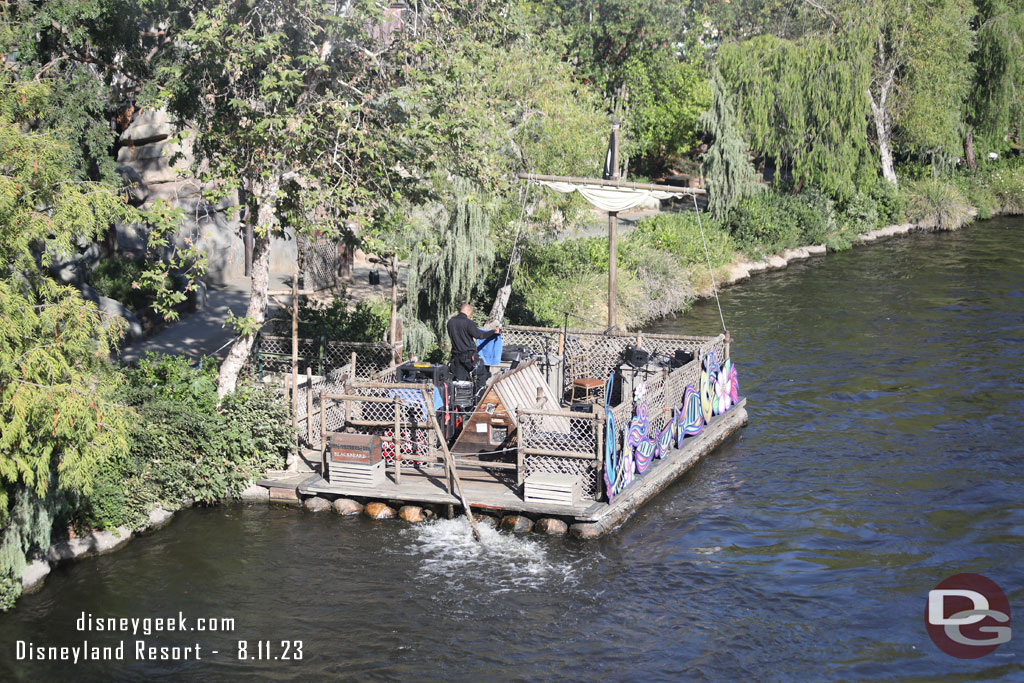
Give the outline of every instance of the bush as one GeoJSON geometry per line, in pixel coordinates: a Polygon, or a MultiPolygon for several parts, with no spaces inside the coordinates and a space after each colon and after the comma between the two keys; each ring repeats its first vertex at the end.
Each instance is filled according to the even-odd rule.
{"type": "MultiPolygon", "coordinates": [[[[385,338],[390,324],[390,302],[382,299],[366,299],[358,301],[353,310],[349,310],[350,298],[344,292],[326,303],[300,296],[298,333],[300,337],[317,339],[322,336],[329,341],[379,342],[385,338]]],[[[291,337],[291,314],[281,311],[273,320],[274,333],[291,337]]]]}
{"type": "Polygon", "coordinates": [[[952,180],[964,196],[969,205],[976,209],[978,218],[987,219],[1001,210],[1000,201],[990,186],[988,180],[985,175],[977,172],[966,172],[955,175],[952,180]]]}
{"type": "Polygon", "coordinates": [[[665,213],[640,221],[624,240],[620,253],[626,267],[640,267],[646,260],[650,249],[669,254],[679,266],[707,263],[700,227],[702,223],[712,264],[717,267],[729,262],[736,247],[730,235],[722,229],[721,223],[704,214],[699,218],[693,210],[679,213],[665,213]]]}
{"type": "Polygon", "coordinates": [[[928,178],[923,180],[907,184],[906,192],[912,218],[922,226],[950,230],[957,229],[972,219],[968,203],[962,192],[951,182],[936,178],[928,178]]]}
{"type": "Polygon", "coordinates": [[[862,192],[857,192],[847,203],[840,219],[844,226],[856,234],[863,234],[879,227],[879,213],[876,202],[862,192]]]}
{"type": "MultiPolygon", "coordinates": [[[[142,263],[122,254],[115,254],[99,261],[91,271],[88,277],[89,284],[102,296],[117,300],[131,310],[136,311],[143,309],[153,301],[152,293],[133,287],[133,283],[140,281],[144,269],[142,263]]],[[[166,277],[165,286],[171,289],[181,289],[184,283],[172,277],[166,277]]]]}
{"type": "Polygon", "coordinates": [[[1013,214],[1024,214],[1024,167],[1018,166],[1010,166],[996,169],[988,175],[988,184],[992,193],[998,202],[1000,210],[1004,213],[1013,214]]]}
{"type": "Polygon", "coordinates": [[[76,523],[83,528],[110,528],[123,525],[135,527],[142,523],[155,503],[173,509],[189,501],[209,503],[238,494],[253,479],[269,468],[282,466],[294,439],[284,402],[269,388],[244,383],[217,406],[214,363],[206,360],[194,366],[184,357],[150,355],[144,358],[137,369],[126,370],[123,400],[135,409],[137,417],[131,432],[132,447],[126,456],[104,464],[95,477],[91,493],[82,501],[76,523]]]}
{"type": "Polygon", "coordinates": [[[838,228],[835,213],[835,205],[831,198],[813,187],[806,190],[796,197],[790,206],[794,220],[798,223],[801,235],[800,241],[804,244],[824,244],[838,228]]]}
{"type": "Polygon", "coordinates": [[[867,190],[867,197],[874,202],[877,211],[878,227],[883,227],[902,223],[906,221],[906,215],[907,205],[906,200],[897,187],[879,177],[867,190]]]}
{"type": "Polygon", "coordinates": [[[135,310],[142,308],[147,304],[147,298],[141,290],[132,287],[132,283],[140,279],[143,269],[141,264],[126,256],[118,254],[99,261],[89,274],[89,281],[91,285],[100,295],[117,300],[130,309],[135,310]]]}
{"type": "Polygon", "coordinates": [[[777,253],[787,248],[798,246],[801,236],[801,229],[792,214],[797,202],[791,195],[782,195],[772,191],[765,191],[743,200],[739,204],[730,214],[727,220],[728,229],[741,249],[752,256],[762,256],[772,253],[777,253]]]}

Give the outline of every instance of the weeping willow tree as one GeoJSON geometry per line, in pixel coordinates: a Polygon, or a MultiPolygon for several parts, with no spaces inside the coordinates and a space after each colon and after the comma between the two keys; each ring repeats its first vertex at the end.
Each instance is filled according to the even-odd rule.
{"type": "Polygon", "coordinates": [[[411,256],[406,302],[402,314],[404,326],[404,346],[410,353],[421,354],[435,346],[448,347],[445,329],[446,320],[456,312],[460,304],[471,300],[479,290],[494,260],[494,245],[490,231],[491,204],[476,185],[462,178],[455,178],[452,183],[453,197],[449,206],[435,208],[428,217],[429,242],[433,248],[424,245],[411,256]]]}
{"type": "Polygon", "coordinates": [[[716,218],[722,218],[745,197],[752,195],[762,188],[758,176],[750,160],[747,144],[742,131],[742,123],[737,117],[732,100],[720,72],[716,69],[713,74],[711,82],[712,97],[711,108],[700,116],[699,125],[715,139],[702,159],[703,173],[707,181],[709,193],[708,207],[716,218]]]}
{"type": "Polygon", "coordinates": [[[972,56],[975,72],[974,82],[968,102],[968,123],[965,130],[964,149],[968,164],[973,167],[975,163],[974,134],[978,133],[983,151],[1000,148],[1015,131],[1020,145],[1024,123],[1024,0],[976,0],[977,16],[976,50],[972,56]]]}
{"type": "Polygon", "coordinates": [[[863,35],[808,34],[795,41],[768,35],[737,43],[723,44],[719,52],[719,63],[724,79],[736,97],[736,104],[753,151],[758,155],[774,158],[777,164],[776,182],[791,180],[798,190],[805,185],[815,186],[842,200],[855,194],[857,183],[870,168],[866,122],[870,110],[866,94],[870,81],[869,53],[863,35]]]}

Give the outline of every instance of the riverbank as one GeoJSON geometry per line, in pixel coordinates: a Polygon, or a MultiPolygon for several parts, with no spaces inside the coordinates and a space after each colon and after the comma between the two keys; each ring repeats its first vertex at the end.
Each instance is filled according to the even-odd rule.
{"type": "MultiPolygon", "coordinates": [[[[668,211],[641,220],[621,238],[618,251],[618,297],[619,325],[628,329],[638,329],[654,321],[683,312],[697,300],[714,295],[714,287],[735,284],[755,274],[784,268],[788,263],[918,231],[958,229],[978,218],[1024,213],[1024,164],[1013,158],[972,173],[904,182],[899,190],[882,181],[840,202],[810,188],[797,195],[769,188],[745,200],[721,220],[688,210],[668,211]]],[[[608,242],[606,237],[585,237],[563,240],[533,240],[524,249],[521,268],[507,312],[510,322],[543,326],[562,325],[566,314],[598,326],[606,319],[607,298],[608,242]]]]}

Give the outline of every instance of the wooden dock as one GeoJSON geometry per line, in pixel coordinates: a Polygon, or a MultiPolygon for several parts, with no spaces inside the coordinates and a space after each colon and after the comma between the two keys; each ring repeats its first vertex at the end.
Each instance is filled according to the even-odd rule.
{"type": "MultiPolygon", "coordinates": [[[[713,418],[697,436],[687,438],[682,449],[672,449],[667,457],[655,461],[647,472],[637,476],[633,483],[610,503],[599,501],[588,501],[579,505],[546,504],[524,500],[514,483],[501,477],[501,471],[459,467],[464,491],[471,507],[513,513],[558,517],[572,522],[572,534],[582,538],[598,537],[617,527],[645,503],[669,485],[730,436],[747,423],[746,401],[745,397],[727,412],[713,418]]],[[[293,488],[298,498],[309,496],[343,497],[364,500],[397,501],[410,504],[443,504],[460,505],[460,500],[449,492],[443,468],[403,471],[400,484],[395,482],[393,473],[389,471],[384,484],[375,487],[345,486],[330,483],[318,473],[263,479],[257,483],[271,489],[293,488]]]]}

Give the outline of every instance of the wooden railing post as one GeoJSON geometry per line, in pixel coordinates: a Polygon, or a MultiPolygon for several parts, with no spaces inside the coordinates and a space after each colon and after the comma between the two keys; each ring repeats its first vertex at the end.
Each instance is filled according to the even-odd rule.
{"type": "Polygon", "coordinates": [[[401,399],[396,396],[394,400],[394,437],[393,441],[394,451],[394,467],[395,481],[396,485],[401,483],[401,408],[402,404],[401,399]]]}
{"type": "Polygon", "coordinates": [[[524,494],[519,490],[524,484],[525,477],[524,466],[524,461],[523,444],[524,440],[523,419],[523,412],[517,409],[517,421],[520,433],[517,439],[517,466],[516,470],[517,482],[517,493],[524,494]]]}
{"type": "Polygon", "coordinates": [[[321,460],[321,477],[326,478],[327,472],[326,455],[327,451],[326,434],[326,414],[323,393],[321,393],[320,400],[320,438],[321,460]]]}
{"type": "Polygon", "coordinates": [[[311,370],[307,365],[306,372],[306,400],[307,406],[306,414],[307,432],[307,443],[312,446],[313,431],[312,426],[313,399],[312,392],[312,375],[311,370]]]}

